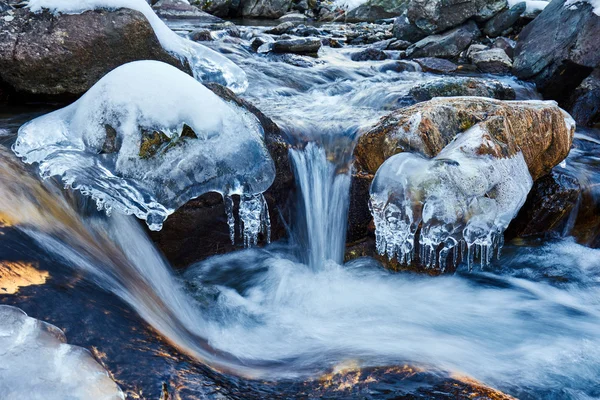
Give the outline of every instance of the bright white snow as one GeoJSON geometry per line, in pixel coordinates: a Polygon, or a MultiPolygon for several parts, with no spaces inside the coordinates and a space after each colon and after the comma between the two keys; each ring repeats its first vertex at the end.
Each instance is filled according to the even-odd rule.
{"type": "Polygon", "coordinates": [[[54,326],[27,316],[22,310],[11,306],[0,305],[0,394],[1,399],[56,400],[72,399],[77,400],[110,400],[125,399],[121,389],[112,381],[107,373],[86,349],[67,344],[64,333],[54,326]]]}
{"type": "Polygon", "coordinates": [[[46,9],[53,13],[76,14],[95,9],[107,9],[112,10],[122,8],[128,8],[142,13],[148,20],[155,32],[158,39],[165,50],[173,54],[183,61],[188,62],[194,74],[195,78],[201,81],[213,81],[227,86],[236,92],[243,92],[248,86],[247,78],[244,71],[224,56],[206,47],[182,37],[173,32],[154,12],[148,3],[144,0],[30,0],[28,7],[34,12],[39,12],[46,9]]]}
{"type": "Polygon", "coordinates": [[[376,239],[378,252],[403,263],[412,263],[418,256],[422,265],[444,267],[457,264],[459,255],[468,259],[470,265],[477,256],[484,266],[491,260],[493,252],[501,246],[503,232],[522,206],[532,185],[532,180],[521,152],[510,158],[495,158],[490,155],[480,155],[477,150],[490,137],[477,125],[458,136],[433,159],[410,153],[401,153],[389,158],[378,170],[371,187],[370,205],[376,227],[376,239]]]}
{"type": "MultiPolygon", "coordinates": [[[[265,145],[262,127],[254,115],[232,103],[224,101],[190,76],[169,65],[155,61],[137,61],[122,66],[109,73],[88,91],[81,99],[69,106],[38,118],[22,126],[12,150],[27,163],[38,163],[41,177],[59,176],[65,184],[96,200],[99,209],[104,208],[109,212],[113,209],[146,220],[151,229],[160,229],[167,216],[190,199],[210,191],[228,194],[260,195],[270,187],[275,175],[274,164],[265,145]],[[144,138],[159,138],[155,131],[163,132],[162,139],[142,152],[140,147],[144,138]],[[184,124],[190,127],[197,137],[182,137],[184,124]],[[116,138],[109,140],[111,128],[116,132],[116,138]]],[[[263,200],[247,198],[255,203],[263,200]]]]}

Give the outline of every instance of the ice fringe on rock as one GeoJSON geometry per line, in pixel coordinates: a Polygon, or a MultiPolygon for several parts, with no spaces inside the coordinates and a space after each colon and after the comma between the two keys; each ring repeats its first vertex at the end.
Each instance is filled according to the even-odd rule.
{"type": "MultiPolygon", "coordinates": [[[[264,143],[264,133],[256,117],[241,107],[223,100],[190,76],[167,64],[154,61],[138,61],[121,66],[105,76],[80,99],[71,105],[33,120],[22,126],[12,150],[27,163],[39,163],[39,173],[44,178],[59,176],[65,184],[93,198],[100,209],[116,210],[145,220],[151,229],[158,230],[169,214],[189,200],[210,191],[218,192],[226,196],[237,194],[242,195],[244,233],[256,235],[255,223],[266,227],[267,221],[250,221],[251,217],[269,215],[255,210],[256,201],[264,207],[262,195],[271,185],[275,176],[274,164],[264,143]]],[[[252,236],[245,240],[253,243],[257,239],[252,236]]]]}
{"type": "Polygon", "coordinates": [[[378,169],[370,190],[370,206],[376,228],[376,244],[378,252],[406,264],[417,262],[424,266],[444,269],[466,259],[470,269],[477,258],[483,267],[490,262],[495,252],[499,252],[503,242],[503,232],[522,206],[533,183],[521,151],[509,158],[499,158],[483,153],[481,149],[495,144],[485,142],[491,140],[477,124],[458,136],[435,157],[431,159],[412,153],[401,153],[391,157],[378,169]]]}
{"type": "Polygon", "coordinates": [[[30,0],[28,6],[32,12],[40,12],[45,9],[53,13],[76,14],[95,9],[104,9],[113,10],[121,8],[128,8],[142,13],[150,23],[158,39],[165,50],[175,55],[183,62],[189,63],[195,78],[203,82],[209,81],[218,83],[227,86],[235,92],[239,93],[245,91],[248,85],[246,74],[241,68],[222,55],[206,47],[178,35],[169,28],[155,13],[145,0],[30,0]]]}
{"type": "Polygon", "coordinates": [[[42,399],[46,400],[81,399],[116,400],[125,398],[123,393],[100,364],[98,364],[86,349],[77,346],[67,345],[64,333],[54,326],[27,316],[22,310],[11,306],[0,305],[0,391],[2,399],[42,399]]]}

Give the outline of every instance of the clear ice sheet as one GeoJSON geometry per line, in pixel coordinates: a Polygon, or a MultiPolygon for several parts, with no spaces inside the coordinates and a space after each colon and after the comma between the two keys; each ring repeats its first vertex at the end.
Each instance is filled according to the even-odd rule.
{"type": "Polygon", "coordinates": [[[94,399],[99,400],[116,400],[125,398],[123,393],[100,364],[96,362],[92,356],[86,349],[76,346],[68,345],[62,331],[54,326],[27,316],[22,310],[11,306],[0,305],[0,391],[2,399],[9,400],[25,399],[32,400],[94,399]]]}
{"type": "Polygon", "coordinates": [[[477,125],[458,136],[434,158],[428,159],[418,154],[402,153],[390,157],[377,171],[370,190],[370,206],[376,228],[376,244],[378,252],[406,264],[419,260],[421,265],[444,269],[466,259],[470,269],[477,258],[483,267],[490,262],[495,252],[499,252],[503,242],[503,233],[524,203],[533,183],[523,156],[520,152],[509,158],[498,158],[478,152],[482,144],[493,146],[487,133],[477,125]]]}
{"type": "MultiPolygon", "coordinates": [[[[210,191],[226,195],[259,196],[271,186],[275,176],[275,167],[264,141],[264,133],[256,117],[235,104],[224,101],[191,77],[172,66],[154,61],[137,61],[117,68],[102,79],[80,99],[71,105],[33,120],[22,126],[12,150],[27,163],[38,163],[40,175],[44,178],[59,176],[66,186],[78,190],[94,199],[99,209],[116,210],[125,214],[133,214],[146,221],[151,229],[158,230],[169,214],[189,200],[210,191]],[[150,156],[141,156],[140,149],[144,132],[162,131],[164,143],[150,156]],[[110,153],[105,150],[108,136],[107,126],[112,127],[116,133],[110,153]],[[182,137],[185,125],[192,129],[197,137],[182,137]]],[[[254,226],[248,232],[255,232],[254,226]]]]}
{"type": "Polygon", "coordinates": [[[144,0],[30,0],[28,6],[32,12],[40,12],[45,9],[53,13],[77,14],[96,9],[106,9],[113,10],[121,8],[128,8],[140,12],[147,18],[163,48],[183,61],[188,62],[195,78],[203,82],[209,81],[219,83],[228,87],[235,92],[240,93],[246,90],[248,82],[245,72],[228,58],[213,50],[178,35],[174,32],[157,16],[148,3],[144,0]]]}

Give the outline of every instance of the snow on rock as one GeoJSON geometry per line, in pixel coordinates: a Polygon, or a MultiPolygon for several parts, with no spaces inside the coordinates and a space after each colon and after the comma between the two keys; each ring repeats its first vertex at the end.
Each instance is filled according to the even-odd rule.
{"type": "MultiPolygon", "coordinates": [[[[268,214],[262,211],[264,204],[261,194],[269,188],[275,178],[275,166],[264,143],[263,129],[255,116],[233,103],[226,102],[188,75],[169,65],[155,61],[136,61],[122,66],[109,73],[76,102],[67,107],[35,119],[21,127],[13,151],[27,163],[38,163],[41,177],[59,176],[65,184],[93,198],[100,209],[115,210],[144,219],[152,230],[159,230],[167,216],[189,200],[210,191],[226,195],[241,194],[245,218],[246,232],[256,235],[259,230],[250,219],[262,215],[261,228],[268,229],[268,214]]],[[[253,244],[257,238],[245,238],[253,244]]]]}
{"type": "Polygon", "coordinates": [[[84,348],[68,345],[64,334],[59,328],[27,316],[22,310],[11,306],[0,305],[0,391],[2,399],[59,400],[67,399],[80,400],[96,399],[101,400],[116,400],[125,398],[123,393],[100,364],[96,362],[90,353],[84,348]]]}
{"type": "MultiPolygon", "coordinates": [[[[545,7],[549,4],[549,1],[539,0],[526,0],[526,9],[522,16],[532,18],[536,16],[543,11],[545,7]]],[[[509,8],[524,1],[521,0],[508,0],[508,4],[509,8]]]]}
{"type": "Polygon", "coordinates": [[[201,81],[213,81],[227,86],[235,92],[239,93],[244,91],[248,85],[247,78],[245,72],[231,61],[222,55],[206,47],[182,37],[173,32],[155,13],[147,2],[142,0],[30,0],[28,6],[32,12],[40,12],[45,9],[53,13],[77,14],[96,9],[104,9],[115,10],[121,8],[128,8],[140,12],[147,18],[164,49],[178,57],[183,61],[187,61],[192,69],[195,78],[201,81]]]}
{"type": "Polygon", "coordinates": [[[454,267],[459,260],[467,258],[470,268],[477,257],[483,267],[490,262],[495,251],[499,251],[503,240],[503,232],[524,203],[533,183],[522,152],[506,157],[498,157],[495,151],[498,145],[483,125],[478,124],[458,136],[435,157],[431,159],[412,153],[401,153],[388,158],[376,173],[370,191],[370,206],[376,228],[376,243],[378,252],[407,264],[417,260],[422,265],[441,268],[454,267]]]}

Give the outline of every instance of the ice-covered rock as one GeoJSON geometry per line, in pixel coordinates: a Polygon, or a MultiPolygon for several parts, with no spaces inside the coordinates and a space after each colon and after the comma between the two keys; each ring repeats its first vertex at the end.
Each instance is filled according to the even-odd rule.
{"type": "Polygon", "coordinates": [[[90,10],[101,9],[116,10],[122,8],[127,8],[135,10],[141,13],[147,18],[163,48],[170,53],[189,63],[195,78],[201,81],[213,81],[227,86],[236,92],[242,92],[247,88],[248,84],[245,72],[224,56],[206,47],[178,35],[169,28],[155,13],[145,0],[81,0],[77,1],[67,0],[30,0],[28,6],[32,12],[39,12],[46,10],[56,14],[78,14],[90,10]]]}
{"type": "Polygon", "coordinates": [[[59,328],[28,316],[21,310],[12,306],[0,305],[0,391],[2,399],[59,400],[67,399],[82,400],[94,399],[103,400],[116,400],[125,398],[123,393],[100,364],[96,362],[90,353],[84,348],[68,345],[64,334],[59,328]]]}
{"type": "Polygon", "coordinates": [[[470,266],[477,257],[483,265],[487,265],[502,243],[504,231],[522,206],[533,183],[522,153],[499,157],[494,153],[506,150],[494,139],[485,126],[477,124],[458,136],[435,157],[431,159],[412,153],[401,153],[388,158],[376,173],[370,191],[370,206],[376,229],[376,244],[378,252],[408,264],[417,260],[423,265],[444,269],[448,266],[454,266],[459,259],[467,259],[470,266]]]}
{"type": "MultiPolygon", "coordinates": [[[[258,208],[265,206],[261,196],[271,185],[275,176],[274,164],[265,145],[263,129],[255,116],[236,104],[225,101],[188,75],[166,64],[153,61],[138,61],[121,66],[104,77],[79,100],[69,106],[31,121],[20,128],[14,150],[26,163],[38,163],[42,177],[59,176],[65,184],[93,198],[100,209],[115,210],[144,219],[152,230],[160,229],[167,216],[188,200],[210,191],[227,195],[242,194],[246,219],[242,218],[245,231],[255,235],[256,227],[246,229],[250,216],[265,215],[258,208]]],[[[263,217],[260,228],[268,229],[268,222],[263,217]]],[[[254,243],[255,237],[245,238],[254,243]]]]}

